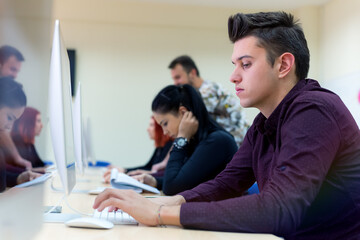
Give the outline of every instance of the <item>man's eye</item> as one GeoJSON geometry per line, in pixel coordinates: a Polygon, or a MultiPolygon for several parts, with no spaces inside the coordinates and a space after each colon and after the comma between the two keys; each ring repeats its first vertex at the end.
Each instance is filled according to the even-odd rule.
{"type": "Polygon", "coordinates": [[[245,69],[250,67],[251,65],[251,63],[246,63],[241,66],[245,69]]]}

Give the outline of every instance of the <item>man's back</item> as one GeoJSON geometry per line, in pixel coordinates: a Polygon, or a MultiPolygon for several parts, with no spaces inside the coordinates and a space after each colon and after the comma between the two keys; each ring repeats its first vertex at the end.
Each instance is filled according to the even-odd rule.
{"type": "Polygon", "coordinates": [[[255,129],[251,130],[250,136],[254,153],[259,157],[254,157],[252,164],[260,191],[267,191],[272,188],[273,180],[284,193],[283,197],[279,202],[284,216],[281,222],[290,222],[293,218],[298,225],[295,232],[283,234],[289,238],[318,239],[326,239],[331,232],[333,238],[344,238],[347,232],[353,232],[348,228],[357,229],[360,233],[360,224],[359,220],[360,212],[360,133],[355,121],[348,110],[337,95],[319,87],[316,82],[308,80],[299,83],[285,98],[268,119],[264,120],[260,114],[255,121],[255,129]]]}
{"type": "Polygon", "coordinates": [[[360,131],[353,118],[338,96],[326,90],[319,87],[316,81],[308,80],[301,80],[288,94],[268,118],[261,114],[256,117],[245,138],[242,146],[225,169],[214,179],[198,186],[192,190],[181,193],[189,204],[183,205],[181,209],[185,213],[181,223],[187,228],[189,213],[192,213],[190,221],[191,226],[206,226],[206,229],[228,231],[272,233],[290,239],[346,239],[360,234],[360,175],[360,131]],[[256,179],[261,193],[240,197],[236,197],[248,188],[256,179]],[[220,222],[210,215],[214,212],[218,215],[231,209],[224,222],[220,222]],[[208,213],[201,213],[205,208],[208,213]],[[197,202],[196,206],[190,203],[197,202]],[[222,201],[225,197],[230,199],[222,201]],[[198,215],[193,215],[194,210],[198,215]]]}

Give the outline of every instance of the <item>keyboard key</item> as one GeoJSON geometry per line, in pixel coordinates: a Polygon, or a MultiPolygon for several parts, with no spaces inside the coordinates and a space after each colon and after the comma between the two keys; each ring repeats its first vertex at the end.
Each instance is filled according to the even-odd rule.
{"type": "Polygon", "coordinates": [[[104,219],[109,221],[116,225],[125,224],[138,224],[138,222],[128,214],[120,210],[109,212],[107,207],[104,210],[100,212],[96,210],[94,212],[92,217],[104,219]]]}

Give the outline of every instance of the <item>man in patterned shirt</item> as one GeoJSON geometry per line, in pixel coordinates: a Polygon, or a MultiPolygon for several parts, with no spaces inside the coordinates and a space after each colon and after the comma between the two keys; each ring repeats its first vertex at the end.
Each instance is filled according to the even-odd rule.
{"type": "MultiPolygon", "coordinates": [[[[11,46],[7,45],[0,46],[0,77],[11,77],[15,79],[20,71],[24,58],[21,52],[17,49],[11,46]]],[[[6,148],[14,162],[12,162],[16,165],[29,169],[33,168],[31,162],[22,158],[18,152],[13,142],[9,131],[0,131],[0,146],[6,148]]]]}
{"type": "Polygon", "coordinates": [[[184,55],[176,58],[170,63],[169,67],[171,70],[171,75],[175,85],[189,84],[199,91],[210,115],[212,117],[226,130],[232,134],[238,146],[240,146],[247,131],[249,126],[245,121],[243,113],[241,110],[240,104],[236,97],[232,95],[218,84],[214,82],[205,81],[201,78],[197,67],[192,59],[188,56],[184,55]]]}

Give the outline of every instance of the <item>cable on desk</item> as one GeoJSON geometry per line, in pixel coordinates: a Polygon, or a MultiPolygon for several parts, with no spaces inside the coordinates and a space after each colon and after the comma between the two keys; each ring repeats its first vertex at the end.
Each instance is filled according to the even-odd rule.
{"type": "Polygon", "coordinates": [[[77,210],[71,207],[67,200],[66,195],[65,193],[65,199],[64,197],[66,205],[74,212],[80,214],[81,215],[88,216],[92,217],[94,215],[92,214],[84,213],[77,210]]]}
{"type": "Polygon", "coordinates": [[[57,204],[53,206],[50,210],[45,213],[44,212],[44,216],[45,216],[52,212],[56,207],[60,205],[65,198],[66,196],[66,194],[64,194],[57,204]]]}

